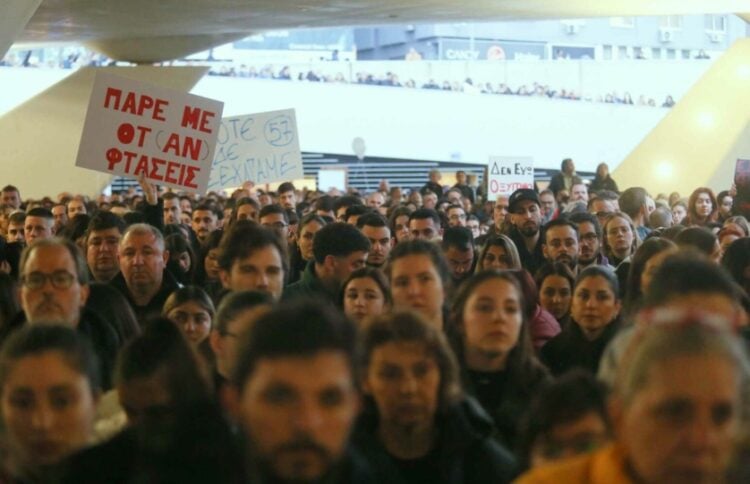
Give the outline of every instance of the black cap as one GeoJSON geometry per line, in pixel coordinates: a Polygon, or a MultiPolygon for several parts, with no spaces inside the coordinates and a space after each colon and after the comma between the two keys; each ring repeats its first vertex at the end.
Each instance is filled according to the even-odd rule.
{"type": "Polygon", "coordinates": [[[512,212],[514,211],[515,207],[520,201],[524,200],[528,200],[532,201],[541,207],[541,205],[538,194],[533,189],[523,188],[515,191],[510,195],[509,200],[509,211],[512,212]]]}

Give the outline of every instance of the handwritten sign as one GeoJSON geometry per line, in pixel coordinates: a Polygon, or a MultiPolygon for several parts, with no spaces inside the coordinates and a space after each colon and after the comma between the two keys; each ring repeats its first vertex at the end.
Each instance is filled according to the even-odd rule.
{"type": "Polygon", "coordinates": [[[77,166],[117,175],[138,177],[142,174],[155,183],[198,193],[206,193],[223,106],[221,102],[100,72],[95,79],[76,162],[77,166]]]}
{"type": "Polygon", "coordinates": [[[217,146],[208,187],[212,190],[239,186],[248,180],[259,184],[303,178],[303,168],[296,123],[295,110],[290,109],[221,119],[218,137],[217,146]]]}
{"type": "Polygon", "coordinates": [[[534,177],[533,158],[527,157],[508,157],[492,156],[489,158],[488,171],[488,195],[489,199],[493,200],[499,195],[509,195],[519,188],[534,188],[534,177]]]}

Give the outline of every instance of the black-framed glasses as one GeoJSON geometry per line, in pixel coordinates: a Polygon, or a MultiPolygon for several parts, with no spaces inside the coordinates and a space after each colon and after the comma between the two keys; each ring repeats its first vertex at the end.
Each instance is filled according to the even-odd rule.
{"type": "Polygon", "coordinates": [[[30,289],[38,289],[44,286],[47,280],[49,280],[54,288],[59,289],[67,289],[71,287],[76,278],[76,276],[64,270],[60,270],[52,273],[32,272],[21,277],[21,283],[26,287],[30,289]]]}

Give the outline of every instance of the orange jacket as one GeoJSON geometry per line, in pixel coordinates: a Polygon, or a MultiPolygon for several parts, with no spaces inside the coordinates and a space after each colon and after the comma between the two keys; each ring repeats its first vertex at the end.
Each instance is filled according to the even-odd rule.
{"type": "Polygon", "coordinates": [[[525,474],[515,481],[515,484],[635,484],[625,472],[624,454],[616,445],[610,445],[588,454],[578,456],[532,470],[525,474]]]}

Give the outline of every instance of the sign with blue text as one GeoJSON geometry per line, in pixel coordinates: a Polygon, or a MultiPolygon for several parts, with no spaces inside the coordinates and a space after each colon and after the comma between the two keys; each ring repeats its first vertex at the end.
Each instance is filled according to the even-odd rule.
{"type": "Polygon", "coordinates": [[[534,188],[534,177],[533,158],[529,157],[490,156],[489,160],[488,169],[488,200],[495,200],[498,195],[508,196],[516,190],[522,188],[534,188]]]}
{"type": "Polygon", "coordinates": [[[303,169],[295,113],[292,109],[223,118],[221,121],[208,189],[215,190],[240,186],[247,180],[259,184],[303,178],[303,169]]]}

